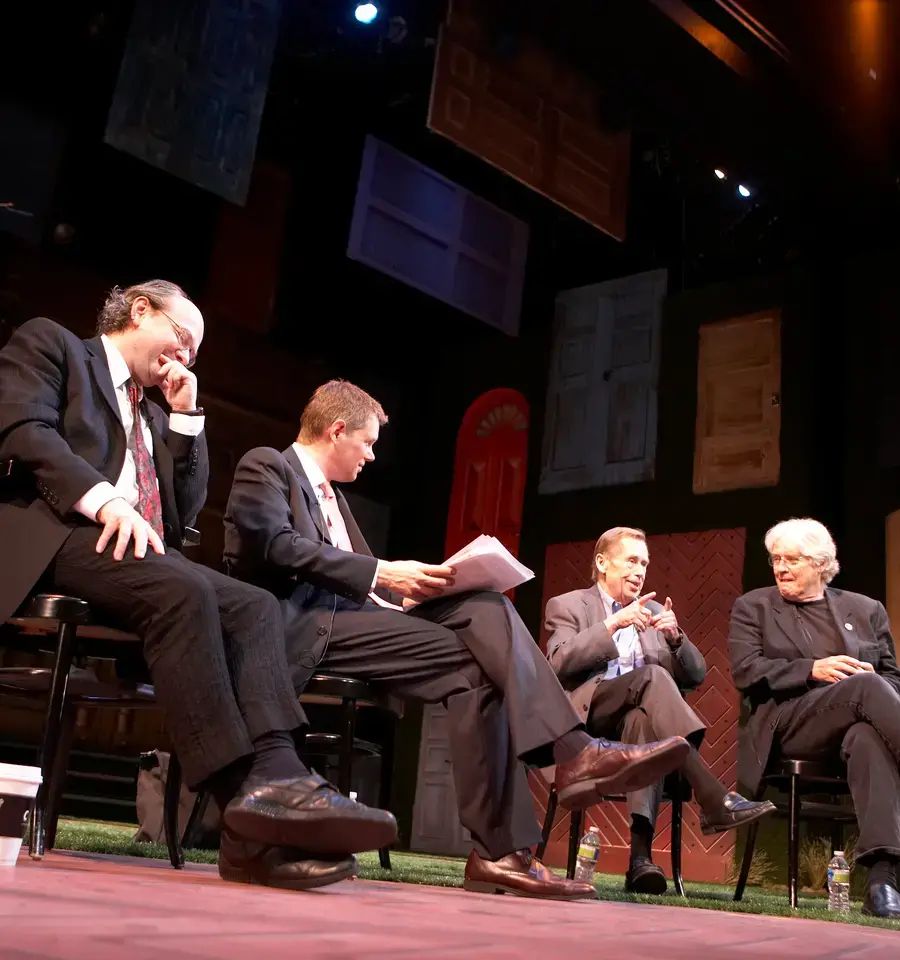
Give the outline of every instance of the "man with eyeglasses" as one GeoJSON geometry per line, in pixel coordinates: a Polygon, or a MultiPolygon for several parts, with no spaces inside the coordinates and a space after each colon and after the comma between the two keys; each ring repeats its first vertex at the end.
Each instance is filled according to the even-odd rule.
{"type": "Polygon", "coordinates": [[[271,593],[187,560],[180,552],[186,528],[193,524],[205,500],[209,469],[202,411],[197,405],[197,379],[191,371],[204,331],[203,316],[179,286],[161,279],[111,291],[99,315],[97,337],[83,341],[48,318],[33,318],[20,327],[0,353],[0,460],[13,461],[12,474],[0,486],[0,541],[6,561],[0,581],[0,623],[6,620],[39,582],[51,590],[83,598],[100,621],[137,633],[188,787],[210,791],[223,813],[224,828],[219,855],[219,874],[227,880],[293,889],[319,887],[357,874],[355,853],[392,844],[397,834],[394,816],[347,799],[300,763],[292,734],[306,722],[289,679],[280,607],[271,593]],[[172,412],[168,415],[143,393],[158,386],[172,412]]]}
{"type": "Polygon", "coordinates": [[[874,599],[828,586],[839,570],[834,541],[822,523],[808,518],[783,521],[767,531],[765,542],[776,585],[751,591],[734,602],[729,637],[731,671],[736,685],[750,704],[749,732],[753,748],[739,753],[740,779],[755,791],[773,753],[796,759],[841,758],[846,762],[848,780],[859,827],[855,861],[870,868],[863,913],[900,920],[899,878],[900,849],[900,675],[885,607],[874,599]]]}
{"type": "MultiPolygon", "coordinates": [[[[771,802],[751,802],[720,784],[698,751],[706,730],[704,723],[685,701],[683,694],[699,686],[707,676],[703,655],[681,630],[670,598],[659,604],[653,592],[642,594],[649,562],[646,534],[637,528],[615,527],[603,533],[595,544],[591,569],[592,586],[552,598],[547,604],[545,626],[550,633],[546,654],[591,734],[636,744],[671,735],[685,737],[691,749],[680,768],[701,808],[702,833],[715,834],[747,824],[775,810],[771,802]]],[[[651,849],[661,794],[661,782],[627,795],[631,819],[630,862],[624,886],[630,892],[661,894],[667,889],[663,870],[652,861],[651,849]]]]}

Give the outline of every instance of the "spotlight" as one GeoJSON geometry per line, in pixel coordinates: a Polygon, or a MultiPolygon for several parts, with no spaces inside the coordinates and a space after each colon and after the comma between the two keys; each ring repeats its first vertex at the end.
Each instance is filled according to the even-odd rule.
{"type": "Polygon", "coordinates": [[[379,12],[378,7],[373,3],[361,3],[356,5],[354,13],[355,19],[359,22],[367,25],[373,23],[377,17],[379,12]]]}
{"type": "Polygon", "coordinates": [[[751,195],[751,189],[740,183],[737,189],[740,196],[744,198],[749,198],[751,195]]]}
{"type": "Polygon", "coordinates": [[[714,171],[715,176],[720,180],[725,180],[727,176],[726,172],[720,168],[716,168],[714,171]]]}

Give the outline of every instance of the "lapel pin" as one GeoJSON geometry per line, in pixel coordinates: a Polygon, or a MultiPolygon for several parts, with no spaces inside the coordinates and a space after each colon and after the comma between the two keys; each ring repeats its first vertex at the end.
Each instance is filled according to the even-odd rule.
{"type": "Polygon", "coordinates": [[[845,628],[849,631],[853,631],[853,627],[851,623],[848,622],[844,624],[845,628]]]}

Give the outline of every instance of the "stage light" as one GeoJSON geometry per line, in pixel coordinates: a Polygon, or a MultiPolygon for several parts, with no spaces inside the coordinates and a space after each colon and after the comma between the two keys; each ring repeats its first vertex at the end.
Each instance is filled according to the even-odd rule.
{"type": "Polygon", "coordinates": [[[377,17],[379,12],[378,7],[373,3],[361,3],[356,6],[354,13],[355,19],[361,23],[367,25],[373,23],[377,17]]]}
{"type": "Polygon", "coordinates": [[[720,180],[724,180],[727,176],[724,170],[717,167],[714,171],[715,176],[720,180]]]}
{"type": "Polygon", "coordinates": [[[740,196],[744,198],[749,198],[751,195],[751,189],[742,184],[740,184],[737,189],[740,196]]]}

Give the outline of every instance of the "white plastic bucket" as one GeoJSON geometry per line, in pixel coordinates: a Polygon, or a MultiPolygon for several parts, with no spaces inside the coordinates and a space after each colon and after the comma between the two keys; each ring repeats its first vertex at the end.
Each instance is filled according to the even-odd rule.
{"type": "Polygon", "coordinates": [[[41,769],[37,767],[0,763],[0,867],[16,865],[17,860],[27,825],[32,804],[42,781],[41,769]]]}

